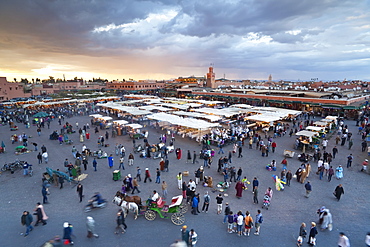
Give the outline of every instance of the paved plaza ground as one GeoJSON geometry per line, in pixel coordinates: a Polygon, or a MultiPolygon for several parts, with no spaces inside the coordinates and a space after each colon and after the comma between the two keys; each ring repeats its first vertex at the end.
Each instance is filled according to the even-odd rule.
{"type": "MultiPolygon", "coordinates": [[[[18,159],[27,161],[34,165],[34,177],[24,177],[21,170],[15,173],[3,172],[0,178],[1,201],[0,206],[1,231],[0,236],[1,242],[0,246],[41,246],[45,241],[63,233],[63,222],[68,221],[74,226],[75,246],[145,246],[162,247],[169,246],[175,240],[181,238],[180,227],[173,224],[170,220],[157,218],[153,221],[148,221],[141,215],[136,221],[131,214],[126,218],[127,232],[123,235],[114,235],[116,214],[118,207],[111,202],[116,191],[120,189],[122,181],[113,181],[112,176],[113,169],[109,169],[106,158],[98,160],[98,171],[94,172],[92,166],[92,158],[89,159],[88,176],[83,182],[85,198],[80,204],[74,184],[65,183],[65,188],[61,189],[51,186],[49,200],[50,204],[43,206],[49,218],[47,226],[37,226],[27,238],[20,234],[26,231],[19,221],[23,210],[33,211],[37,202],[42,202],[41,187],[41,179],[46,167],[63,169],[63,163],[66,158],[73,160],[70,145],[59,145],[58,141],[49,140],[49,136],[53,130],[61,130],[59,124],[54,120],[49,128],[42,129],[41,137],[37,136],[35,125],[28,129],[20,125],[19,131],[13,132],[9,130],[9,126],[0,126],[0,141],[4,141],[7,152],[0,155],[1,165],[18,159]],[[10,143],[10,135],[23,132],[32,136],[28,143],[37,142],[39,147],[46,145],[49,155],[49,164],[37,164],[36,152],[20,155],[14,155],[14,148],[18,145],[10,143]],[[95,191],[99,191],[109,202],[107,207],[87,213],[83,210],[87,200],[95,191]],[[88,239],[86,229],[86,216],[92,216],[96,221],[96,231],[100,236],[96,239],[88,239]]],[[[228,191],[224,201],[229,203],[233,211],[250,211],[253,218],[262,205],[263,194],[267,187],[274,187],[274,195],[269,210],[262,209],[264,217],[260,236],[239,237],[235,234],[227,234],[227,225],[222,223],[223,215],[216,215],[216,194],[211,189],[198,186],[197,190],[201,195],[202,206],[204,191],[209,191],[211,198],[210,212],[193,215],[189,212],[185,214],[188,228],[194,228],[200,237],[197,246],[264,246],[275,247],[295,246],[300,224],[318,220],[317,209],[324,205],[331,210],[333,217],[333,231],[318,232],[317,246],[337,246],[338,232],[343,231],[349,236],[352,246],[364,246],[365,235],[369,230],[369,175],[359,172],[361,162],[367,157],[367,153],[361,153],[361,139],[354,121],[346,121],[354,139],[352,150],[348,150],[348,146],[339,146],[339,154],[332,163],[333,167],[346,164],[346,158],[351,152],[354,156],[354,164],[350,169],[344,168],[344,177],[340,182],[334,178],[329,184],[326,179],[320,180],[314,172],[309,176],[313,189],[310,198],[304,198],[305,190],[303,185],[292,179],[292,185],[283,191],[275,191],[272,174],[280,174],[281,168],[278,164],[278,172],[266,171],[265,166],[274,158],[279,165],[283,157],[283,149],[293,150],[294,138],[288,135],[276,139],[277,148],[275,153],[270,153],[268,157],[262,157],[260,151],[243,147],[243,158],[234,157],[231,164],[237,167],[242,167],[244,176],[251,180],[256,176],[260,180],[258,205],[253,204],[251,188],[244,192],[241,200],[235,197],[234,182],[228,191]],[[333,191],[339,183],[343,184],[345,193],[339,202],[333,197],[333,191]]],[[[186,150],[199,152],[201,148],[195,141],[177,136],[174,147],[180,147],[183,151],[182,159],[177,161],[174,152],[169,155],[170,164],[168,173],[162,172],[161,179],[167,181],[169,198],[181,194],[176,185],[176,174],[180,171],[189,171],[191,176],[185,177],[186,181],[194,177],[194,172],[203,162],[195,164],[186,164],[186,150]]],[[[122,175],[136,174],[136,166],[140,166],[143,172],[148,166],[154,179],[159,160],[143,159],[135,154],[134,166],[121,171],[122,175]]],[[[132,150],[132,141],[127,135],[105,140],[111,145],[104,151],[114,154],[114,147],[117,142],[126,146],[127,154],[132,150]]],[[[160,185],[156,184],[140,182],[141,196],[145,201],[154,189],[161,191],[160,185]]],[[[217,172],[217,162],[220,156],[216,153],[212,168],[205,170],[205,174],[214,177],[214,184],[224,179],[217,172]]],[[[83,142],[92,150],[98,150],[97,140],[98,135],[91,131],[91,138],[83,142]]],[[[147,127],[149,131],[149,143],[156,143],[162,131],[147,127]]],[[[89,117],[83,116],[64,120],[75,125],[77,120],[80,126],[91,121],[89,117]]],[[[288,168],[295,172],[301,163],[295,157],[288,160],[288,168]]],[[[79,151],[82,147],[77,134],[70,135],[79,151]]],[[[329,141],[328,150],[331,150],[335,143],[333,136],[329,141]]],[[[233,147],[227,145],[224,149],[226,155],[233,147]]],[[[118,169],[118,157],[114,155],[115,159],[114,167],[118,169]]],[[[313,170],[317,168],[316,162],[312,162],[313,170]]]]}

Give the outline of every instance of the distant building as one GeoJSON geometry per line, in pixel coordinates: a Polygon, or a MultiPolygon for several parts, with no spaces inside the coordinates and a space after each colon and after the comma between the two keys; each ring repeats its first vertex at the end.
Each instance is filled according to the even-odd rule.
{"type": "Polygon", "coordinates": [[[58,93],[62,91],[68,91],[89,90],[100,90],[106,86],[104,84],[96,83],[89,83],[85,82],[82,80],[72,80],[70,81],[64,81],[52,83],[47,83],[37,84],[33,85],[32,94],[33,95],[44,95],[58,93]]]}
{"type": "Polygon", "coordinates": [[[272,80],[272,75],[270,74],[268,78],[268,81],[271,82],[272,80]]]}
{"type": "Polygon", "coordinates": [[[206,87],[211,88],[216,88],[215,79],[215,73],[213,72],[213,68],[211,65],[209,68],[209,71],[206,76],[206,87]]]}
{"type": "Polygon", "coordinates": [[[165,83],[164,81],[146,80],[140,80],[138,81],[117,81],[107,82],[106,85],[106,89],[109,90],[118,90],[131,91],[150,90],[154,90],[161,89],[165,87],[165,83]]]}
{"type": "Polygon", "coordinates": [[[22,97],[30,97],[31,95],[31,93],[25,93],[24,89],[24,85],[20,83],[16,82],[8,82],[6,78],[7,77],[0,77],[0,101],[5,101],[9,100],[13,98],[22,97]]]}

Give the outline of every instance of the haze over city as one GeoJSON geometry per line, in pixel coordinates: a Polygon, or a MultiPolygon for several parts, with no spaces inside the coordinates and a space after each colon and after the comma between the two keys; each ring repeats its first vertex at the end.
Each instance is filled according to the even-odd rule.
{"type": "Polygon", "coordinates": [[[369,1],[362,0],[352,1],[316,0],[312,1],[274,0],[257,1],[253,0],[175,1],[171,0],[141,1],[137,0],[85,1],[5,0],[0,2],[0,76],[6,76],[10,82],[15,78],[46,78],[50,76],[57,78],[68,78],[81,77],[88,79],[99,77],[111,80],[120,79],[167,79],[193,75],[202,77],[207,71],[207,67],[213,63],[217,78],[225,76],[230,79],[267,79],[271,73],[274,80],[310,80],[315,77],[321,80],[368,80],[370,49],[370,10],[369,1]]]}

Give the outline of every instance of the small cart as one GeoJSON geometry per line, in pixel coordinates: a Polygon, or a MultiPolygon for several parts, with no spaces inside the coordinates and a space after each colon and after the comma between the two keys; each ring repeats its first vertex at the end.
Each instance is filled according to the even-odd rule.
{"type": "Polygon", "coordinates": [[[293,158],[295,153],[294,151],[286,150],[284,150],[284,153],[283,153],[285,157],[293,158]]]}

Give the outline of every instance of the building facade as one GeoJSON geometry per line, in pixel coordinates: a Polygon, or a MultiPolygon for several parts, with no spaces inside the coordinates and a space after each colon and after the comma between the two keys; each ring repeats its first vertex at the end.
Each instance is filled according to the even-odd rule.
{"type": "Polygon", "coordinates": [[[24,86],[23,84],[16,82],[8,82],[6,78],[7,77],[0,77],[0,101],[6,101],[14,98],[21,97],[30,97],[31,95],[31,93],[25,93],[24,86]]]}

